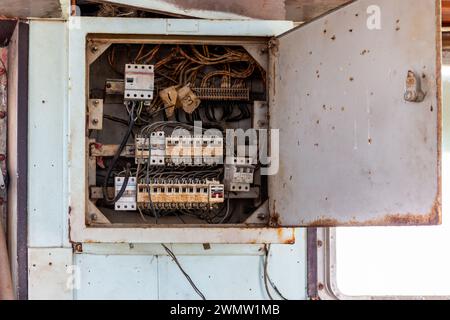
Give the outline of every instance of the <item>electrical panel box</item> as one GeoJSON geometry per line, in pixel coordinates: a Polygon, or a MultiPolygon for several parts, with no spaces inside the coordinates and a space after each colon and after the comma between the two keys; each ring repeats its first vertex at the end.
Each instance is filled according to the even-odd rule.
{"type": "Polygon", "coordinates": [[[348,4],[326,16],[292,30],[285,22],[243,21],[199,21],[196,32],[168,31],[169,20],[139,19],[115,19],[100,23],[87,17],[80,30],[69,30],[72,47],[86,49],[86,61],[82,52],[71,55],[71,101],[101,101],[104,120],[101,128],[86,130],[86,112],[74,106],[70,108],[72,158],[70,167],[72,212],[71,229],[73,241],[115,242],[252,243],[293,243],[294,227],[436,224],[440,222],[440,100],[440,56],[438,2],[434,0],[360,1],[348,4]],[[378,5],[384,13],[381,29],[367,27],[367,7],[378,5]],[[116,33],[107,33],[112,24],[116,33]]]}

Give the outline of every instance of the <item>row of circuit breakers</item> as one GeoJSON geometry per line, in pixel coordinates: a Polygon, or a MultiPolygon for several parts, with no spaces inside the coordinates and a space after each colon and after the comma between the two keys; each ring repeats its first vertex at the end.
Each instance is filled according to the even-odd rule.
{"type": "MultiPolygon", "coordinates": [[[[225,145],[223,137],[209,136],[167,136],[165,131],[154,131],[148,136],[136,135],[134,150],[135,164],[145,166],[154,169],[169,170],[174,167],[198,168],[213,167],[223,164],[224,170],[224,178],[222,182],[214,178],[210,179],[185,179],[178,177],[171,179],[159,179],[149,182],[144,179],[132,177],[127,180],[123,177],[115,177],[115,195],[119,193],[126,181],[127,186],[123,195],[115,204],[115,211],[124,211],[147,210],[151,204],[157,210],[194,209],[210,209],[225,202],[226,194],[230,192],[236,193],[250,192],[256,168],[256,160],[249,157],[228,157],[223,161],[225,145]]],[[[139,65],[127,64],[125,68],[125,74],[124,97],[125,101],[138,101],[146,103],[154,99],[154,65],[139,65]]],[[[192,104],[199,105],[199,99],[190,87],[178,90],[183,95],[176,98],[182,100],[183,105],[192,108],[192,104]]],[[[160,94],[167,96],[167,90],[163,90],[160,94]]]]}

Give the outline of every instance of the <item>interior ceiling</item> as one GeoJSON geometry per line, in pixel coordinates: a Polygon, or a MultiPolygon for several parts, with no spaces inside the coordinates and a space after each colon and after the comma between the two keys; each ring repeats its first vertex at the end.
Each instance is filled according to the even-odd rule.
{"type": "Polygon", "coordinates": [[[318,16],[339,6],[350,1],[348,0],[285,0],[286,14],[286,19],[294,21],[307,21],[318,16]]]}
{"type": "Polygon", "coordinates": [[[1,4],[0,12],[0,16],[7,17],[29,17],[52,18],[57,18],[62,16],[60,0],[0,0],[1,4]]]}
{"type": "MultiPolygon", "coordinates": [[[[215,1],[207,0],[160,0],[156,1],[150,0],[141,0],[140,3],[149,9],[153,8],[157,8],[156,2],[163,2],[169,5],[172,5],[179,9],[176,13],[183,12],[189,12],[195,16],[195,10],[200,10],[215,11],[223,13],[227,13],[259,19],[263,19],[282,20],[286,19],[296,21],[305,21],[309,20],[351,0],[254,0],[250,1],[236,0],[219,0],[215,1]]],[[[79,2],[89,2],[89,1],[109,3],[126,3],[128,0],[79,0],[79,2]]]]}

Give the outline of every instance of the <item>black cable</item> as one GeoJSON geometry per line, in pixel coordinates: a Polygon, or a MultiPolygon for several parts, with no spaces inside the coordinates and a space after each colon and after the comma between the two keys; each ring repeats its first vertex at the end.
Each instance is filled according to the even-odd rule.
{"type": "Polygon", "coordinates": [[[129,125],[129,121],[116,117],[104,114],[106,115],[102,116],[104,117],[104,119],[118,123],[122,124],[128,127],[129,125]]]}
{"type": "Polygon", "coordinates": [[[269,258],[271,247],[271,245],[267,245],[265,250],[264,271],[264,279],[265,289],[270,299],[271,300],[275,300],[274,299],[270,292],[269,288],[269,284],[273,289],[282,299],[287,301],[288,299],[285,298],[285,297],[280,291],[271,279],[268,273],[268,266],[269,258]]]}
{"type": "Polygon", "coordinates": [[[199,289],[195,284],[191,278],[182,267],[180,263],[175,255],[166,245],[162,244],[161,244],[167,253],[173,260],[177,265],[180,270],[186,278],[192,287],[195,291],[202,299],[203,300],[207,300],[205,296],[199,289]]]}
{"type": "Polygon", "coordinates": [[[131,166],[128,162],[125,179],[121,189],[117,195],[113,199],[109,198],[108,191],[107,193],[108,186],[108,182],[115,167],[133,131],[134,126],[135,122],[134,116],[135,104],[133,103],[132,109],[130,115],[130,121],[129,125],[128,130],[121,144],[112,161],[109,166],[105,179],[103,186],[103,193],[105,201],[109,204],[114,204],[122,197],[126,190],[131,173],[130,170],[131,166]]]}

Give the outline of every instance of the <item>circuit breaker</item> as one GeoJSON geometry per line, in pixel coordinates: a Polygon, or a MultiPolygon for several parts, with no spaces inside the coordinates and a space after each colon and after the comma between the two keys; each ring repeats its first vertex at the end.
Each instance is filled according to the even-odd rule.
{"type": "Polygon", "coordinates": [[[154,65],[149,65],[127,64],[125,67],[125,86],[124,99],[128,101],[148,101],[153,99],[154,93],[154,65]]]}

